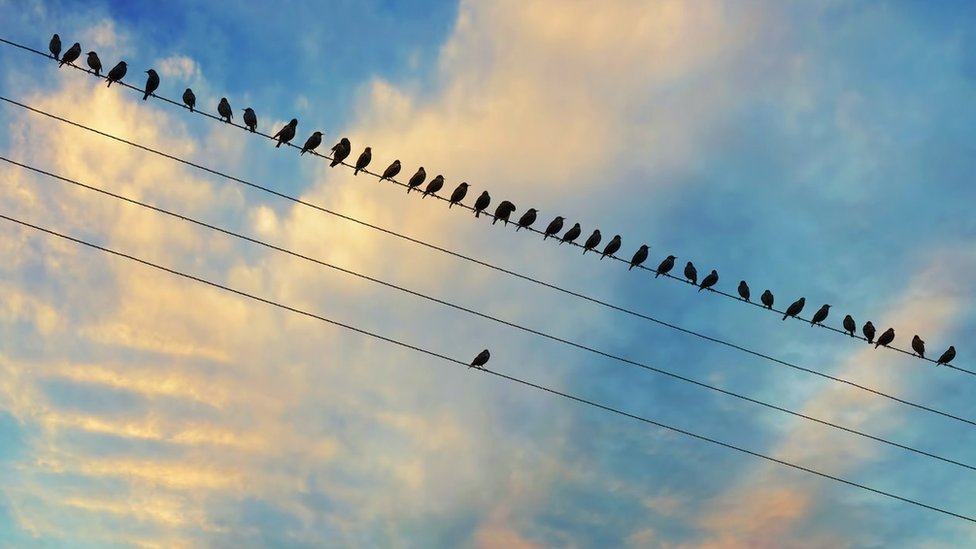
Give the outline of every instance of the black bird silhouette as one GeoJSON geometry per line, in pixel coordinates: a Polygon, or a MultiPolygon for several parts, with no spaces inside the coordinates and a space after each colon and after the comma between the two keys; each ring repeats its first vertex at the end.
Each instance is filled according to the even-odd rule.
{"type": "Polygon", "coordinates": [[[705,289],[709,289],[715,285],[718,282],[719,278],[717,271],[713,269],[702,281],[698,291],[700,292],[705,289]]]}
{"type": "Polygon", "coordinates": [[[813,316],[810,322],[811,327],[815,324],[820,324],[828,317],[830,305],[825,303],[813,316]]]}
{"type": "Polygon", "coordinates": [[[414,188],[418,186],[423,183],[426,177],[426,173],[423,167],[420,167],[416,173],[412,176],[408,182],[408,186],[407,191],[408,194],[414,188]]]}
{"type": "Polygon", "coordinates": [[[449,204],[449,208],[456,204],[460,203],[465,197],[469,186],[467,182],[462,182],[452,193],[449,204]]]}
{"type": "Polygon", "coordinates": [[[145,87],[143,100],[147,99],[149,95],[153,94],[155,90],[159,87],[160,79],[157,73],[154,69],[150,69],[145,71],[148,75],[146,85],[145,87]]]}
{"type": "Polygon", "coordinates": [[[845,331],[849,333],[852,338],[855,337],[855,332],[857,327],[855,322],[853,318],[849,313],[844,318],[842,322],[843,327],[845,331]]]}
{"type": "Polygon", "coordinates": [[[430,194],[435,194],[443,187],[444,181],[444,177],[441,175],[436,175],[428,184],[423,192],[423,198],[430,194]]]}
{"type": "Polygon", "coordinates": [[[195,95],[191,89],[187,87],[182,96],[182,99],[184,103],[189,109],[192,113],[195,106],[196,100],[195,95]]]}
{"type": "Polygon", "coordinates": [[[744,300],[748,302],[750,301],[750,290],[745,280],[741,280],[737,288],[739,296],[744,300]]]}
{"type": "Polygon", "coordinates": [[[656,270],[655,278],[661,275],[665,275],[669,273],[673,268],[675,264],[676,257],[672,255],[669,255],[661,262],[656,270]]]}
{"type": "Polygon", "coordinates": [[[75,42],[63,55],[59,64],[59,68],[66,63],[72,64],[76,60],[80,57],[81,53],[81,47],[79,42],[75,42]]]}
{"type": "Polygon", "coordinates": [[[222,97],[218,105],[217,109],[218,113],[223,120],[227,123],[231,123],[233,116],[231,107],[228,101],[225,97],[222,97]]]}
{"type": "Polygon", "coordinates": [[[796,317],[802,310],[805,304],[805,297],[801,297],[796,301],[791,304],[787,309],[782,319],[784,322],[787,317],[796,317]]]}
{"type": "Polygon", "coordinates": [[[392,162],[386,169],[383,173],[380,181],[387,179],[391,179],[399,173],[401,169],[401,165],[398,159],[392,162]]]}
{"type": "Polygon", "coordinates": [[[766,289],[761,296],[761,302],[765,305],[767,309],[772,309],[774,302],[774,296],[770,290],[766,289]]]}
{"type": "Polygon", "coordinates": [[[871,321],[867,321],[862,328],[862,332],[866,339],[869,344],[874,343],[874,338],[876,333],[876,329],[871,321]]]}
{"type": "Polygon", "coordinates": [[[494,214],[494,219],[491,224],[494,225],[498,220],[502,220],[507,225],[511,214],[515,211],[516,207],[511,201],[504,200],[497,207],[494,214]]]}
{"type": "Polygon", "coordinates": [[[560,245],[565,242],[572,242],[576,240],[581,234],[581,227],[579,223],[575,223],[563,236],[560,241],[560,245]]]}
{"type": "Polygon", "coordinates": [[[252,133],[256,132],[257,123],[257,119],[255,111],[250,106],[244,109],[242,118],[246,126],[252,133]]]}
{"type": "Polygon", "coordinates": [[[549,236],[553,236],[562,230],[565,218],[561,216],[557,216],[557,217],[553,219],[547,227],[544,232],[544,240],[548,238],[549,236]]]}
{"type": "Polygon", "coordinates": [[[354,171],[354,175],[357,175],[359,171],[364,170],[369,164],[371,160],[371,147],[366,147],[357,160],[354,171]]]}
{"type": "Polygon", "coordinates": [[[913,350],[917,353],[920,358],[925,358],[925,342],[916,334],[913,338],[911,345],[913,350]]]}
{"type": "Polygon", "coordinates": [[[588,238],[584,244],[583,254],[585,255],[586,252],[595,248],[602,241],[602,236],[599,230],[597,228],[588,238]]]}
{"type": "Polygon", "coordinates": [[[278,141],[275,148],[279,148],[283,144],[287,143],[295,137],[298,123],[297,119],[293,118],[290,122],[281,128],[273,137],[277,139],[278,141]]]}
{"type": "Polygon", "coordinates": [[[49,50],[55,60],[59,60],[59,56],[62,46],[61,41],[59,36],[56,32],[52,37],[49,43],[49,50]]]}
{"type": "Polygon", "coordinates": [[[622,243],[620,235],[615,235],[611,240],[606,246],[603,251],[600,259],[602,259],[609,255],[609,256],[614,257],[613,254],[617,252],[620,248],[622,243]]]}
{"type": "Polygon", "coordinates": [[[480,213],[490,205],[491,199],[489,194],[487,191],[483,191],[479,197],[476,200],[474,207],[475,213],[475,218],[480,217],[480,213]]]}
{"type": "Polygon", "coordinates": [[[630,270],[637,266],[641,265],[648,257],[649,248],[646,244],[642,244],[632,258],[628,270],[630,270]]]}
{"type": "Polygon", "coordinates": [[[100,76],[100,72],[102,69],[102,64],[96,52],[95,51],[91,51],[87,53],[87,58],[86,63],[96,76],[100,76]]]}
{"type": "Polygon", "coordinates": [[[125,61],[120,61],[117,65],[112,68],[107,75],[108,79],[107,87],[110,87],[111,83],[121,81],[127,73],[127,65],[125,61]]]}
{"type": "Polygon", "coordinates": [[[351,152],[351,143],[347,138],[343,137],[331,150],[333,153],[333,159],[329,167],[334,167],[344,161],[348,157],[351,152]]]}
{"type": "Polygon", "coordinates": [[[947,365],[953,360],[956,355],[956,351],[954,346],[950,346],[940,357],[937,362],[937,366],[943,364],[947,365]]]}
{"type": "Polygon", "coordinates": [[[880,346],[887,346],[893,341],[895,337],[895,333],[893,328],[888,328],[878,339],[875,345],[876,350],[880,346]]]}
{"type": "Polygon", "coordinates": [[[697,271],[695,267],[691,261],[688,261],[684,269],[684,275],[693,285],[697,285],[697,271]]]}
{"type": "Polygon", "coordinates": [[[474,359],[469,367],[473,367],[480,368],[484,366],[488,362],[490,358],[490,353],[488,349],[485,349],[477,355],[474,359]]]}
{"type": "Polygon", "coordinates": [[[537,217],[538,210],[534,208],[529,208],[520,218],[517,224],[516,232],[522,228],[527,228],[535,222],[537,217]]]}
{"type": "Polygon", "coordinates": [[[314,131],[306,141],[300,153],[301,156],[307,152],[312,151],[320,145],[322,141],[322,132],[318,131],[314,131]]]}

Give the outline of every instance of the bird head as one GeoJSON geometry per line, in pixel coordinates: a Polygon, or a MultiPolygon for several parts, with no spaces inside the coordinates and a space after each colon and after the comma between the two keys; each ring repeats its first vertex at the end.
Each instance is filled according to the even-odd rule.
{"type": "Polygon", "coordinates": [[[365,152],[371,152],[371,147],[368,146],[364,148],[365,152]]]}
{"type": "Polygon", "coordinates": [[[146,71],[145,72],[150,75],[155,76],[157,75],[156,71],[154,69],[150,69],[146,71]]]}
{"type": "Polygon", "coordinates": [[[289,123],[289,125],[293,127],[297,126],[298,122],[297,119],[293,118],[289,123]]]}
{"type": "Polygon", "coordinates": [[[97,55],[95,51],[91,51],[87,52],[88,57],[89,56],[97,55]]]}
{"type": "Polygon", "coordinates": [[[192,89],[188,87],[188,89],[187,87],[184,93],[192,93],[192,89]]]}
{"type": "Polygon", "coordinates": [[[672,261],[676,259],[676,256],[670,255],[666,258],[672,261]]]}
{"type": "Polygon", "coordinates": [[[594,229],[593,235],[600,235],[601,233],[599,229],[595,230],[594,229]]]}
{"type": "Polygon", "coordinates": [[[342,139],[341,137],[340,143],[341,143],[345,146],[350,146],[350,142],[347,138],[343,137],[342,139]]]}
{"type": "Polygon", "coordinates": [[[690,261],[688,261],[686,265],[686,267],[693,267],[693,263],[690,261]]]}
{"type": "Polygon", "coordinates": [[[252,108],[251,107],[247,107],[243,110],[248,113],[253,112],[254,112],[252,108]]]}
{"type": "Polygon", "coordinates": [[[124,61],[120,61],[119,64],[119,66],[124,67],[124,68],[127,67],[127,63],[124,61]]]}
{"type": "Polygon", "coordinates": [[[534,208],[530,208],[527,212],[527,213],[531,212],[532,213],[537,213],[540,211],[534,208]]]}
{"type": "Polygon", "coordinates": [[[315,131],[314,133],[313,131],[313,136],[321,137],[323,135],[321,131],[315,131]]]}
{"type": "Polygon", "coordinates": [[[226,97],[222,97],[220,101],[220,103],[227,103],[227,101],[226,97]]]}
{"type": "Polygon", "coordinates": [[[803,303],[805,303],[805,297],[801,297],[798,301],[798,302],[803,303]]]}
{"type": "Polygon", "coordinates": [[[71,50],[72,49],[80,49],[80,44],[79,42],[75,42],[72,46],[71,50]]]}
{"type": "Polygon", "coordinates": [[[565,221],[564,220],[566,219],[562,216],[556,216],[555,220],[565,221]]]}
{"type": "Polygon", "coordinates": [[[648,250],[649,248],[649,246],[645,244],[642,244],[640,247],[641,250],[648,250]]]}
{"type": "Polygon", "coordinates": [[[613,237],[613,240],[620,240],[621,238],[622,237],[618,234],[613,237]]]}
{"type": "Polygon", "coordinates": [[[400,162],[397,158],[396,160],[394,160],[393,164],[397,166],[400,166],[400,162]]]}
{"type": "Polygon", "coordinates": [[[54,33],[53,37],[51,38],[60,40],[60,37],[58,33],[54,33]]]}
{"type": "Polygon", "coordinates": [[[829,309],[831,306],[832,305],[826,304],[823,305],[824,309],[829,309]]]}
{"type": "Polygon", "coordinates": [[[468,188],[469,184],[465,182],[462,182],[459,186],[459,187],[468,188]]]}
{"type": "Polygon", "coordinates": [[[717,276],[718,273],[717,272],[714,268],[711,272],[712,275],[717,276]]]}

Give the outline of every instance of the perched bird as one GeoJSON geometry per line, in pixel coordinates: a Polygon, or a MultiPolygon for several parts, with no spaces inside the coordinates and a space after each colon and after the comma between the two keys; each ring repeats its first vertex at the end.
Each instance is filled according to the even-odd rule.
{"type": "Polygon", "coordinates": [[[49,50],[55,60],[59,60],[59,56],[62,46],[61,41],[59,36],[56,32],[52,37],[49,43],[49,50]]]}
{"type": "Polygon", "coordinates": [[[916,334],[913,338],[911,344],[913,350],[917,353],[920,358],[925,358],[925,342],[916,334]]]}
{"type": "Polygon", "coordinates": [[[231,107],[228,101],[225,97],[222,97],[218,105],[217,109],[218,113],[223,120],[229,124],[232,120],[233,116],[231,107]]]}
{"type": "Polygon", "coordinates": [[[937,366],[943,364],[947,365],[953,360],[956,355],[956,351],[954,346],[950,346],[940,357],[937,362],[937,366]]]}
{"type": "Polygon", "coordinates": [[[490,358],[490,353],[488,349],[485,349],[477,355],[474,359],[469,367],[475,367],[480,368],[484,366],[488,362],[490,358]]]}
{"type": "Polygon", "coordinates": [[[407,194],[414,188],[422,184],[426,177],[426,173],[423,167],[420,167],[416,173],[412,176],[408,182],[407,194]]]}
{"type": "Polygon", "coordinates": [[[400,172],[401,168],[401,162],[397,159],[392,162],[386,169],[383,173],[380,181],[387,179],[391,179],[396,176],[400,172]]]}
{"type": "Polygon", "coordinates": [[[741,280],[737,288],[739,296],[744,300],[748,302],[750,301],[750,290],[745,280],[741,280]]]}
{"type": "Polygon", "coordinates": [[[187,87],[182,96],[182,99],[184,103],[189,109],[192,113],[195,106],[196,100],[195,95],[191,89],[187,87]]]}
{"type": "Polygon", "coordinates": [[[544,232],[544,240],[551,236],[556,234],[561,231],[564,223],[565,218],[561,216],[557,216],[557,217],[553,219],[547,227],[544,232]]]}
{"type": "Polygon", "coordinates": [[[693,285],[697,285],[697,271],[695,267],[692,262],[688,261],[684,269],[684,275],[693,285]]]}
{"type": "Polygon", "coordinates": [[[248,129],[253,133],[256,131],[257,123],[257,119],[255,111],[250,107],[244,108],[243,116],[243,120],[248,129]]]}
{"type": "Polygon", "coordinates": [[[102,69],[102,64],[96,52],[95,51],[91,51],[87,53],[87,58],[86,63],[96,76],[100,76],[100,72],[102,69]]]}
{"type": "Polygon", "coordinates": [[[805,297],[801,297],[796,301],[791,304],[787,309],[784,315],[782,320],[784,320],[788,317],[796,317],[802,310],[805,304],[805,297]]]}
{"type": "Polygon", "coordinates": [[[490,205],[491,198],[487,191],[483,191],[476,201],[474,206],[475,214],[475,218],[480,217],[480,213],[486,208],[490,205]]]}
{"type": "Polygon", "coordinates": [[[597,228],[588,238],[584,244],[583,254],[585,255],[586,252],[595,248],[602,241],[602,236],[599,230],[597,228]]]}
{"type": "Polygon", "coordinates": [[[893,341],[895,337],[895,333],[893,328],[888,328],[878,339],[874,348],[878,348],[880,346],[887,346],[893,341]]]}
{"type": "Polygon", "coordinates": [[[449,204],[449,209],[455,204],[460,203],[464,198],[466,196],[469,185],[465,182],[462,182],[452,193],[449,204]]]}
{"type": "Polygon", "coordinates": [[[820,324],[828,317],[830,305],[825,303],[813,316],[810,322],[811,327],[815,324],[820,324]]]}
{"type": "Polygon", "coordinates": [[[81,48],[80,43],[76,42],[64,53],[61,59],[59,66],[59,68],[67,63],[71,64],[80,57],[81,53],[81,48]]]}
{"type": "Polygon", "coordinates": [[[502,220],[507,225],[511,214],[516,210],[516,206],[511,201],[504,200],[497,207],[494,214],[494,219],[491,224],[494,225],[498,220],[502,220]]]}
{"type": "Polygon", "coordinates": [[[126,74],[127,70],[127,65],[125,61],[121,61],[110,70],[107,76],[108,81],[107,86],[108,88],[114,82],[118,82],[122,80],[126,74]]]}
{"type": "Polygon", "coordinates": [[[430,181],[423,192],[423,198],[430,194],[436,194],[443,186],[444,182],[444,178],[442,175],[438,175],[430,181]]]}
{"type": "Polygon", "coordinates": [[[637,266],[641,265],[648,257],[649,248],[646,244],[642,244],[632,258],[628,270],[630,270],[637,266]]]}
{"type": "Polygon", "coordinates": [[[774,296],[770,290],[766,289],[761,296],[761,302],[765,305],[767,309],[772,309],[774,302],[774,296]]]}
{"type": "Polygon", "coordinates": [[[298,123],[297,119],[293,118],[290,122],[281,128],[273,137],[277,139],[278,141],[275,148],[279,148],[283,144],[288,143],[295,136],[298,123]]]}
{"type": "Polygon", "coordinates": [[[529,208],[520,218],[517,224],[518,226],[516,232],[522,228],[526,228],[533,224],[536,221],[538,210],[534,208],[529,208]]]}
{"type": "Polygon", "coordinates": [[[675,264],[676,257],[672,255],[669,255],[661,262],[656,270],[655,278],[663,274],[665,275],[669,273],[673,268],[675,264]]]}
{"type": "Polygon", "coordinates": [[[611,256],[619,250],[622,244],[620,235],[615,235],[611,240],[606,246],[603,251],[601,256],[601,260],[607,256],[611,256]]]}
{"type": "Polygon", "coordinates": [[[301,156],[307,152],[312,151],[320,145],[322,141],[322,132],[318,131],[314,131],[306,141],[300,153],[301,156]]]}
{"type": "Polygon", "coordinates": [[[143,100],[147,99],[149,95],[153,94],[155,90],[159,87],[160,79],[157,73],[154,69],[150,69],[145,71],[148,75],[146,85],[145,87],[143,100]]]}
{"type": "Polygon", "coordinates": [[[862,328],[862,332],[866,339],[869,344],[873,343],[876,332],[875,328],[871,321],[867,321],[862,328]]]}
{"type": "Polygon", "coordinates": [[[331,150],[333,153],[333,159],[329,167],[334,167],[342,162],[351,152],[351,142],[344,136],[331,150]]]}
{"type": "Polygon", "coordinates": [[[855,322],[853,318],[849,313],[843,318],[842,324],[844,329],[852,338],[855,337],[855,332],[857,327],[855,322]]]}
{"type": "Polygon", "coordinates": [[[567,231],[560,240],[560,244],[567,242],[572,242],[576,240],[581,234],[581,227],[579,223],[575,223],[572,228],[567,231]]]}
{"type": "Polygon", "coordinates": [[[709,289],[715,285],[719,281],[719,276],[716,270],[713,269],[702,281],[698,291],[700,292],[705,289],[709,289]]]}
{"type": "Polygon", "coordinates": [[[366,147],[357,160],[354,171],[354,175],[357,175],[359,171],[364,170],[369,164],[371,160],[371,147],[366,147]]]}

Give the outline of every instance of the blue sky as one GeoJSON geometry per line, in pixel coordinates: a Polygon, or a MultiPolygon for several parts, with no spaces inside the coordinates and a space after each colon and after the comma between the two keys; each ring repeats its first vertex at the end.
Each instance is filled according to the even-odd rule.
{"type": "MultiPolygon", "coordinates": [[[[976,102],[976,8],[968,3],[833,2],[591,2],[356,2],[255,4],[15,2],[0,0],[6,38],[44,49],[52,31],[99,53],[105,67],[128,60],[127,83],[140,84],[148,66],[162,73],[161,95],[175,99],[191,85],[205,111],[226,95],[236,112],[254,105],[262,130],[299,118],[297,143],[319,128],[328,146],[347,135],[357,151],[370,144],[377,170],[399,157],[408,177],[419,165],[445,176],[447,193],[461,181],[516,205],[540,208],[540,225],[558,215],[624,238],[623,258],[646,241],[654,266],[668,253],[720,274],[726,292],[746,278],[756,296],[768,286],[782,305],[806,295],[808,313],[829,302],[833,326],[846,314],[895,329],[902,348],[919,332],[933,357],[955,343],[960,366],[975,370],[967,344],[976,330],[976,218],[972,214],[976,102]]],[[[578,405],[5,224],[0,232],[0,512],[0,547],[549,547],[774,548],[963,547],[976,544],[973,525],[578,405]]],[[[487,345],[497,370],[968,516],[975,515],[971,472],[570,348],[4,165],[5,213],[465,360],[487,345]]],[[[477,267],[5,105],[0,146],[8,157],[251,235],[320,259],[656,367],[966,463],[976,440],[972,426],[895,403],[477,267]]],[[[1,94],[85,124],[290,193],[331,209],[780,358],[970,419],[976,388],[971,376],[866,345],[590,257],[413,196],[215,123],[2,46],[1,94]]]]}

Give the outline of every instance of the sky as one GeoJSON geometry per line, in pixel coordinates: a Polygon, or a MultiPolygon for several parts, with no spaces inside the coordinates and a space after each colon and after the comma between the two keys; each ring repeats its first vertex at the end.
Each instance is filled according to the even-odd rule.
{"type": "MultiPolygon", "coordinates": [[[[646,242],[652,267],[668,254],[721,274],[718,288],[731,293],[742,278],[758,293],[770,287],[780,307],[803,295],[808,315],[823,302],[833,305],[828,323],[838,327],[844,314],[896,331],[899,347],[920,333],[932,357],[955,344],[958,366],[976,371],[971,342],[976,340],[976,186],[976,6],[971,2],[520,0],[279,2],[275,3],[0,0],[0,36],[44,51],[52,33],[97,51],[106,69],[126,59],[126,82],[139,86],[150,66],[161,74],[160,95],[177,100],[188,85],[206,112],[227,96],[236,116],[252,105],[265,132],[297,117],[299,145],[313,130],[324,131],[324,150],[346,135],[355,155],[371,145],[375,170],[399,158],[408,177],[419,165],[446,178],[445,193],[466,180],[469,205],[480,192],[540,210],[538,226],[558,215],[623,239],[622,258],[646,242]]],[[[567,400],[0,221],[0,549],[258,547],[803,549],[901,547],[936,549],[976,546],[974,524],[567,400]]],[[[976,478],[970,470],[710,391],[353,277],[3,163],[1,213],[467,362],[488,346],[491,369],[965,516],[976,516],[976,478]]],[[[593,348],[973,466],[976,428],[593,304],[305,207],[4,103],[0,107],[2,156],[187,215],[349,269],[593,348]]],[[[821,372],[970,420],[976,419],[976,378],[858,342],[596,257],[403,191],[188,112],[2,44],[0,51],[0,95],[403,234],[821,372]]]]}

